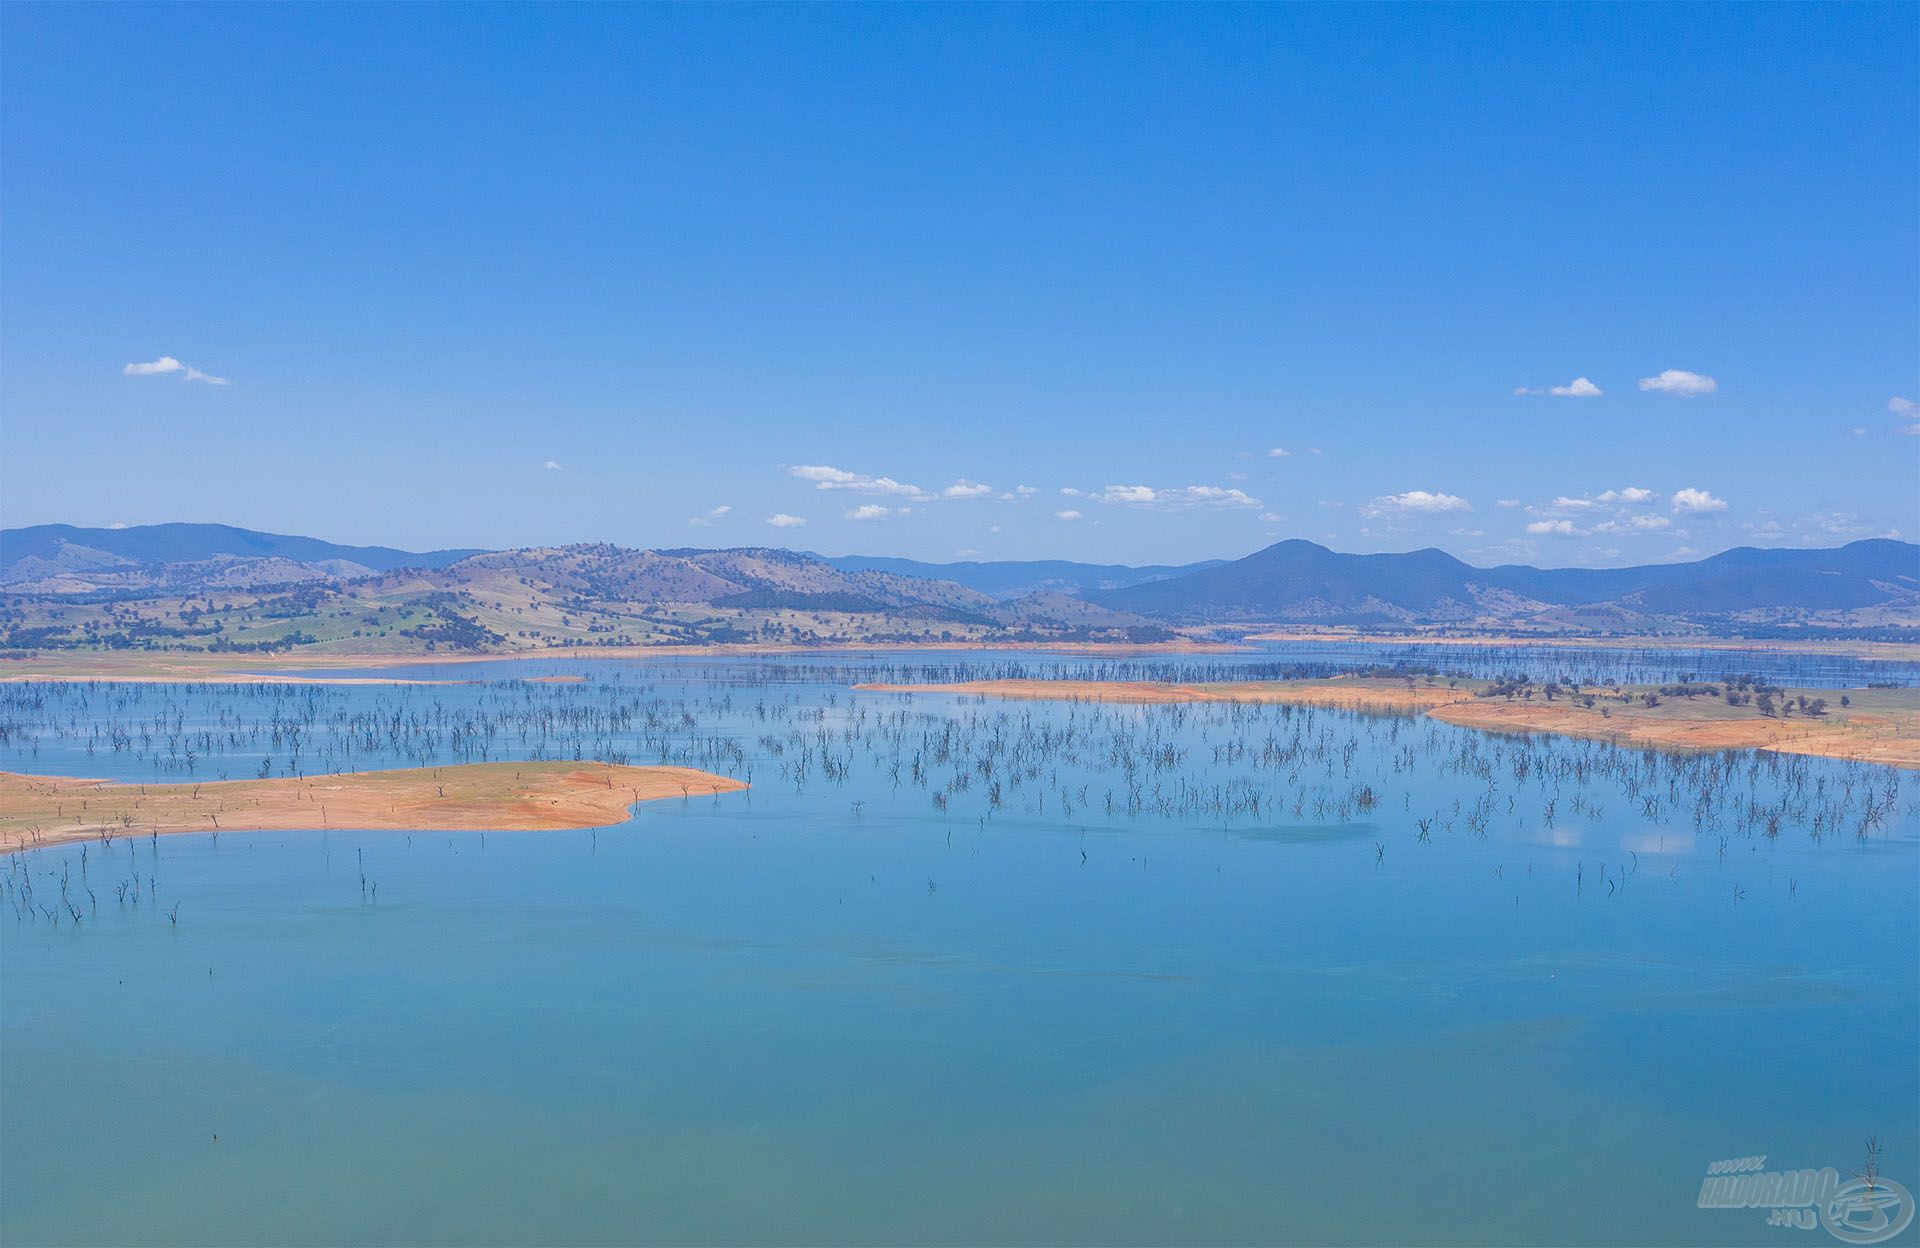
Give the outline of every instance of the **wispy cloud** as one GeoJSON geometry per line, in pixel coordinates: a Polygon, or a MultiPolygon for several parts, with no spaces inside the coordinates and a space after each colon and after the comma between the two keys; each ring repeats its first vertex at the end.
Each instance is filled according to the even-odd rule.
{"type": "Polygon", "coordinates": [[[831,491],[835,490],[867,495],[899,497],[924,501],[935,497],[920,487],[885,476],[870,476],[831,466],[819,465],[789,466],[790,476],[814,482],[817,489],[831,491]]]}
{"type": "Polygon", "coordinates": [[[1656,376],[1639,379],[1638,386],[1640,390],[1664,393],[1680,397],[1695,397],[1716,392],[1718,382],[1710,376],[1679,369],[1667,369],[1656,376]]]}
{"type": "Polygon", "coordinates": [[[1082,519],[1083,513],[1077,510],[1071,509],[1065,509],[1054,512],[1057,518],[1064,521],[1076,521],[1082,519]]]}
{"type": "Polygon", "coordinates": [[[698,516],[690,517],[686,523],[698,527],[710,527],[730,513],[732,509],[730,505],[719,505],[698,516]]]}
{"type": "Polygon", "coordinates": [[[1640,487],[1625,487],[1620,489],[1608,489],[1596,496],[1598,501],[1604,503],[1613,503],[1638,504],[1648,502],[1655,497],[1654,491],[1640,487]]]}
{"type": "Polygon", "coordinates": [[[991,497],[994,492],[993,487],[961,478],[941,491],[941,497],[947,499],[971,499],[991,497]]]}
{"type": "Polygon", "coordinates": [[[1569,519],[1532,521],[1525,526],[1525,531],[1531,535],[1555,535],[1568,536],[1581,533],[1569,519]]]}
{"type": "Polygon", "coordinates": [[[883,519],[893,514],[893,509],[879,504],[865,504],[843,511],[843,518],[854,521],[869,521],[883,519]]]}
{"type": "Polygon", "coordinates": [[[783,513],[777,513],[766,518],[765,523],[776,528],[789,529],[804,526],[807,522],[806,518],[783,513]]]}
{"type": "Polygon", "coordinates": [[[1544,513],[1593,510],[1599,505],[1595,500],[1587,497],[1558,496],[1545,505],[1528,509],[1540,513],[1544,513]]]}
{"type": "Polygon", "coordinates": [[[1684,488],[1675,492],[1672,498],[1672,509],[1675,513],[1684,514],[1726,511],[1728,505],[1725,500],[1719,498],[1704,490],[1693,488],[1684,488]]]}
{"type": "Polygon", "coordinates": [[[1582,398],[1599,397],[1605,392],[1586,376],[1581,376],[1564,385],[1556,385],[1544,387],[1518,387],[1512,392],[1519,396],[1534,396],[1543,395],[1559,397],[1578,397],[1582,398]]]}
{"type": "Polygon", "coordinates": [[[563,470],[561,464],[555,460],[549,459],[544,462],[543,466],[543,470],[557,472],[563,470]]]}
{"type": "Polygon", "coordinates": [[[1061,494],[1104,504],[1148,510],[1175,512],[1199,509],[1261,509],[1265,504],[1236,488],[1199,485],[1159,488],[1142,485],[1109,485],[1099,491],[1083,491],[1069,487],[1061,489],[1061,494]]]}
{"type": "Polygon", "coordinates": [[[1594,526],[1594,532],[1610,534],[1663,531],[1672,524],[1667,516],[1648,514],[1639,514],[1605,521],[1594,526]]]}
{"type": "Polygon", "coordinates": [[[128,376],[159,376],[180,374],[185,381],[197,381],[216,386],[224,386],[231,384],[224,378],[215,376],[185,364],[171,356],[162,356],[150,362],[131,362],[123,365],[122,374],[128,376]]]}
{"type": "Polygon", "coordinates": [[[1888,400],[1886,408],[1898,418],[1912,422],[1902,431],[1909,435],[1920,435],[1920,404],[1911,399],[1895,396],[1888,400]]]}
{"type": "Polygon", "coordinates": [[[1473,507],[1464,498],[1446,493],[1421,490],[1412,490],[1399,494],[1376,497],[1359,509],[1362,517],[1373,518],[1396,514],[1433,514],[1470,511],[1473,507]]]}
{"type": "Polygon", "coordinates": [[[1266,456],[1270,458],[1279,458],[1290,457],[1293,453],[1289,450],[1282,447],[1274,447],[1267,450],[1266,456]]]}

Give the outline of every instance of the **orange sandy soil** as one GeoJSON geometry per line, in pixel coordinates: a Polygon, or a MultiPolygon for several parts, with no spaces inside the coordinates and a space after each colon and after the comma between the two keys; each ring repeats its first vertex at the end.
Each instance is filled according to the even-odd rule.
{"type": "Polygon", "coordinates": [[[1591,637],[1494,632],[1482,634],[1369,633],[1333,628],[1306,628],[1277,629],[1244,635],[1248,642],[1342,642],[1383,644],[1472,645],[1518,645],[1551,646],[1576,649],[1675,649],[1728,650],[1829,655],[1895,661],[1920,661],[1920,643],[1855,640],[1799,639],[1752,640],[1720,637],[1639,637],[1630,635],[1591,637]]]}
{"type": "MultiPolygon", "coordinates": [[[[1721,698],[1667,698],[1651,709],[1638,700],[1603,699],[1591,709],[1562,697],[1553,701],[1478,697],[1468,681],[1456,688],[1389,680],[1333,678],[1319,681],[1184,685],[1143,682],[1008,680],[936,685],[858,685],[870,691],[973,694],[1022,699],[1144,704],[1243,702],[1322,706],[1349,710],[1426,713],[1446,723],[1488,731],[1556,734],[1611,741],[1622,746],[1704,751],[1754,749],[1852,759],[1920,770],[1920,690],[1847,691],[1855,704],[1851,709],[1830,705],[1826,716],[1768,718],[1749,707],[1729,708],[1721,698]]],[[[1803,691],[1836,704],[1841,690],[1803,691]]]]}
{"type": "MultiPolygon", "coordinates": [[[[1635,704],[1608,704],[1608,714],[1559,701],[1552,704],[1494,699],[1474,699],[1433,710],[1433,717],[1452,724],[1490,731],[1549,733],[1612,741],[1616,744],[1701,751],[1749,749],[1850,759],[1920,770],[1920,708],[1889,708],[1872,712],[1832,709],[1821,718],[1767,718],[1750,709],[1739,717],[1691,713],[1686,701],[1667,700],[1654,709],[1635,704]]],[[[1724,704],[1716,702],[1698,709],[1719,712],[1724,704]]]]}
{"type": "Polygon", "coordinates": [[[746,783],[691,768],[664,766],[637,767],[562,761],[476,764],[278,779],[144,785],[0,772],[0,853],[105,837],[225,831],[312,830],[322,829],[451,831],[544,830],[611,826],[625,821],[633,804],[650,800],[709,795],[746,789],[746,783]]]}
{"type": "MultiPolygon", "coordinates": [[[[943,652],[977,650],[1106,655],[1116,657],[1168,654],[1245,652],[1249,647],[1231,643],[1182,639],[1163,643],[1132,644],[1081,642],[1043,643],[855,643],[809,646],[734,645],[570,647],[497,652],[372,653],[302,650],[283,654],[176,651],[47,651],[28,654],[0,654],[0,681],[117,681],[139,683],[432,684],[472,683],[458,680],[422,680],[380,676],[326,677],[303,674],[302,669],[377,669],[400,666],[531,660],[645,659],[687,656],[751,656],[890,651],[943,652]]],[[[531,677],[544,682],[579,680],[583,677],[531,677]]]]}

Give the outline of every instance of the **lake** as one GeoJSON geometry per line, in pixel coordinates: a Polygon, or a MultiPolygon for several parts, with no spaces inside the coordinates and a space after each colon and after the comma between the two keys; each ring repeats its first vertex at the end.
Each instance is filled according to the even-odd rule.
{"type": "MultiPolygon", "coordinates": [[[[581,832],[412,834],[344,831],[118,839],[8,858],[0,923],[0,1239],[9,1244],[530,1243],[1795,1243],[1761,1211],[1696,1207],[1712,1163],[1764,1154],[1766,1169],[1863,1168],[1871,1136],[1885,1177],[1920,1188],[1920,795],[1907,774],[1854,763],[1750,753],[1690,756],[1477,733],[1424,719],[1275,706],[1094,706],[852,691],[855,681],[1055,673],[1245,679],[1257,665],[1427,662],[1392,649],[1279,647],[1253,655],[1113,661],[995,654],[481,663],[385,673],[475,683],[409,686],[0,685],[0,768],[154,782],[554,756],[682,763],[751,779],[748,792],[644,804],[622,826],[581,832]]],[[[1461,664],[1643,678],[1771,669],[1769,655],[1571,657],[1493,649],[1461,664]]],[[[1833,663],[1795,673],[1801,684],[1912,683],[1911,673],[1833,663]]]]}

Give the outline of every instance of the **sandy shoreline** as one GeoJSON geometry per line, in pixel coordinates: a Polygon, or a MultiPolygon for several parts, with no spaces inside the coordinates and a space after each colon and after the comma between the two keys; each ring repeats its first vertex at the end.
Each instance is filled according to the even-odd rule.
{"type": "MultiPolygon", "coordinates": [[[[1853,708],[1830,706],[1823,717],[1765,717],[1750,708],[1733,709],[1717,698],[1665,698],[1653,707],[1634,697],[1611,696],[1589,708],[1565,694],[1553,701],[1478,696],[1484,682],[1459,682],[1458,688],[1370,678],[1333,678],[1319,681],[1182,684],[1056,680],[1008,680],[929,685],[868,684],[855,687],[874,692],[965,694],[1017,699],[1158,705],[1235,702],[1311,706],[1385,713],[1423,713],[1453,725],[1494,732],[1553,734],[1608,741],[1618,745],[1689,751],[1757,750],[1859,760],[1920,771],[1920,690],[1852,691],[1853,708]]],[[[1789,691],[1838,700],[1839,690],[1789,691]]]]}
{"type": "MultiPolygon", "coordinates": [[[[673,646],[613,646],[495,652],[384,653],[327,652],[220,654],[202,651],[46,651],[30,655],[0,654],[0,682],[252,683],[370,685],[379,684],[440,685],[474,683],[470,681],[373,676],[332,677],[308,675],[298,669],[363,669],[520,661],[643,660],[684,657],[774,657],[804,655],[906,652],[945,653],[968,651],[1109,656],[1119,658],[1157,655],[1245,653],[1251,648],[1236,643],[1181,641],[1133,644],[1086,642],[1026,643],[858,643],[806,646],[731,645],[673,646]]],[[[527,678],[540,683],[574,683],[587,678],[575,674],[527,678]]]]}
{"type": "Polygon", "coordinates": [[[524,763],[486,763],[271,779],[158,784],[134,784],[0,772],[0,854],[72,842],[187,833],[326,829],[435,831],[550,830],[611,826],[627,820],[631,806],[645,801],[710,795],[746,789],[744,782],[690,768],[560,761],[524,763]]]}
{"type": "MultiPolygon", "coordinates": [[[[341,676],[308,675],[307,671],[530,661],[656,660],[683,657],[741,658],[839,654],[992,652],[1129,658],[1161,655],[1249,653],[1257,649],[1248,642],[1309,642],[1387,645],[1521,645],[1587,649],[1691,649],[1827,655],[1896,661],[1920,661],[1920,645],[1888,642],[1803,640],[1754,641],[1720,638],[1549,637],[1505,634],[1478,636],[1355,633],[1333,629],[1291,628],[1249,634],[1242,643],[1185,637],[1158,643],[1065,642],[965,642],[839,643],[820,645],[719,644],[691,646],[600,646],[481,652],[371,652],[301,650],[285,653],[215,653],[203,651],[46,651],[24,654],[0,653],[0,682],[41,681],[63,682],[116,681],[135,683],[413,684],[424,685],[471,683],[463,680],[371,675],[341,676]]],[[[529,677],[539,683],[574,683],[586,678],[576,675],[529,677]]]]}
{"type": "Polygon", "coordinates": [[[1294,642],[1361,643],[1383,645],[1484,646],[1541,646],[1571,649],[1607,649],[1734,651],[1791,654],[1815,654],[1890,661],[1920,662],[1920,643],[1811,638],[1801,639],[1768,639],[1608,636],[1589,637],[1514,633],[1490,633],[1485,635],[1371,634],[1348,632],[1335,629],[1281,628],[1246,634],[1247,642],[1294,642]]]}

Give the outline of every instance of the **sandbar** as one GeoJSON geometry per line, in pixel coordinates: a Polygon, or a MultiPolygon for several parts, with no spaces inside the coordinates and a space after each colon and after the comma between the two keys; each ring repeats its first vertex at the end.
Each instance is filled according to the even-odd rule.
{"type": "Polygon", "coordinates": [[[1410,683],[1404,680],[1338,677],[1315,681],[1173,684],[1154,682],[1051,680],[998,680],[925,685],[867,684],[855,688],[880,692],[961,694],[1036,700],[1159,705],[1236,702],[1311,706],[1379,713],[1424,713],[1443,722],[1484,731],[1551,734],[1607,741],[1624,746],[1694,751],[1757,750],[1848,759],[1920,770],[1920,689],[1789,690],[1788,695],[1824,698],[1826,714],[1766,717],[1751,705],[1732,707],[1719,697],[1660,697],[1649,707],[1641,690],[1591,690],[1595,705],[1585,706],[1583,696],[1562,694],[1554,700],[1482,696],[1488,682],[1410,683]],[[1854,705],[1838,706],[1843,693],[1854,705]]]}
{"type": "Polygon", "coordinates": [[[80,841],[185,833],[335,829],[428,831],[553,830],[611,826],[625,821],[634,803],[710,795],[747,789],[744,781],[678,766],[630,766],[574,761],[487,763],[266,779],[143,784],[0,772],[0,853],[80,841]]]}

